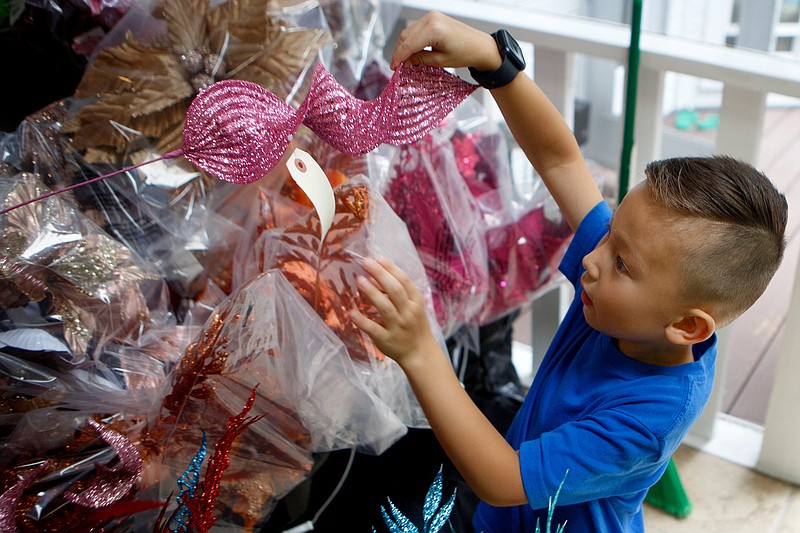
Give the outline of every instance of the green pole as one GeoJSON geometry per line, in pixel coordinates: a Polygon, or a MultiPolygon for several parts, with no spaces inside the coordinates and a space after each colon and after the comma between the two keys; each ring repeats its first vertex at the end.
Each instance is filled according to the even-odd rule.
{"type": "Polygon", "coordinates": [[[620,166],[618,204],[628,191],[632,152],[634,143],[634,131],[638,76],[640,52],[639,45],[639,39],[641,31],[642,0],[633,0],[630,43],[628,54],[628,65],[626,83],[626,91],[624,117],[624,125],[620,166]]]}

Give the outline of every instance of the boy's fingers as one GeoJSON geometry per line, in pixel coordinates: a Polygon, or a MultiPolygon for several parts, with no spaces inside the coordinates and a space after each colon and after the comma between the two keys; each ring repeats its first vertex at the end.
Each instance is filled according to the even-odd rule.
{"type": "Polygon", "coordinates": [[[423,40],[425,34],[422,30],[424,20],[417,20],[404,29],[399,36],[391,61],[392,68],[397,68],[397,66],[425,48],[429,44],[423,40]]]}
{"type": "Polygon", "coordinates": [[[354,308],[350,313],[351,320],[355,323],[357,327],[363,331],[373,339],[381,337],[387,332],[382,326],[367,317],[354,308]]]}
{"type": "Polygon", "coordinates": [[[407,277],[403,271],[393,263],[387,259],[381,258],[377,260],[369,258],[363,263],[365,269],[374,279],[377,284],[379,289],[385,293],[397,309],[401,309],[405,303],[409,298],[404,285],[400,279],[407,277]]]}
{"type": "Polygon", "coordinates": [[[364,296],[374,305],[383,318],[389,316],[395,312],[395,307],[389,296],[383,292],[370,280],[363,276],[358,276],[357,283],[360,293],[364,296]]]}
{"type": "Polygon", "coordinates": [[[380,258],[376,260],[385,270],[393,276],[400,286],[398,290],[402,290],[402,296],[406,299],[416,302],[421,301],[422,297],[420,292],[412,280],[407,273],[394,263],[385,258],[380,258]]]}

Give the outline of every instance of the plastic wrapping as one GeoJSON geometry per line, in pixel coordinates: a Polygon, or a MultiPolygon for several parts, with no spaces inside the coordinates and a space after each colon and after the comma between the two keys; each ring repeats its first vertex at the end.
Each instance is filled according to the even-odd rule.
{"type": "MultiPolygon", "coordinates": [[[[196,170],[189,170],[177,162],[160,163],[79,188],[62,195],[64,201],[73,200],[82,213],[115,239],[147,261],[155,272],[164,278],[184,295],[191,295],[196,281],[202,274],[203,266],[196,254],[208,248],[213,240],[210,232],[220,232],[227,224],[207,209],[205,201],[206,189],[196,170]]],[[[14,167],[29,173],[36,173],[50,189],[59,189],[117,170],[112,164],[89,165],[62,132],[62,126],[74,103],[69,99],[56,102],[26,118],[16,129],[17,151],[13,158],[14,167]]],[[[22,201],[31,197],[21,196],[22,201]]]]}
{"type": "MultiPolygon", "coordinates": [[[[136,339],[150,319],[148,303],[142,287],[161,284],[160,278],[142,264],[135,254],[106,235],[68,203],[58,198],[51,198],[8,213],[0,222],[2,241],[0,250],[4,273],[31,301],[38,302],[52,294],[52,305],[64,324],[64,335],[74,353],[86,353],[101,349],[104,342],[116,339],[136,339]]],[[[0,182],[7,205],[39,192],[42,186],[34,174],[19,174],[12,179],[0,182]]]]}
{"type": "Polygon", "coordinates": [[[568,225],[559,213],[555,218],[548,217],[544,205],[536,205],[524,213],[520,218],[508,224],[488,229],[486,233],[486,240],[490,261],[490,270],[492,277],[487,305],[481,312],[480,324],[487,324],[532,301],[537,295],[549,288],[549,283],[556,277],[558,263],[572,234],[568,225]]]}
{"type": "Polygon", "coordinates": [[[228,417],[242,409],[252,388],[258,385],[252,415],[264,415],[236,440],[230,455],[231,465],[222,480],[218,502],[219,526],[241,524],[252,527],[269,512],[269,508],[307,475],[313,463],[311,453],[357,446],[379,453],[405,432],[405,426],[368,387],[361,370],[348,356],[343,345],[278,270],[269,270],[243,286],[216,308],[197,341],[188,347],[181,363],[176,368],[158,414],[147,427],[143,441],[151,461],[146,463],[145,482],[157,480],[161,499],[174,489],[174,483],[200,445],[203,431],[212,443],[221,433],[228,417]]]}
{"type": "MultiPolygon", "coordinates": [[[[48,15],[47,19],[51,30],[65,45],[69,45],[77,52],[83,54],[91,52],[90,44],[96,44],[97,40],[124,15],[134,2],[134,0],[62,0],[57,2],[52,0],[23,0],[21,3],[30,8],[40,10],[48,15]]],[[[14,12],[17,8],[11,7],[12,23],[14,12]]],[[[12,6],[18,2],[13,1],[12,6]]]]}
{"type": "MultiPolygon", "coordinates": [[[[51,528],[81,515],[64,502],[66,491],[81,492],[94,462],[107,463],[115,454],[105,455],[106,445],[89,444],[83,430],[87,419],[99,417],[114,421],[119,431],[132,434],[159,398],[180,340],[168,302],[168,290],[162,279],[129,250],[103,232],[65,199],[55,197],[14,211],[0,218],[0,269],[3,289],[0,305],[0,402],[3,414],[0,418],[0,465],[3,477],[46,458],[51,464],[46,489],[36,488],[36,498],[23,497],[29,529],[40,530],[45,515],[51,528]]],[[[22,173],[0,180],[4,202],[15,202],[44,188],[36,175],[22,173]]]]}
{"type": "MultiPolygon", "coordinates": [[[[331,70],[345,87],[352,90],[361,84],[370,64],[378,58],[382,58],[389,38],[389,34],[395,26],[401,7],[391,2],[382,2],[378,0],[322,0],[320,3],[336,46],[334,50],[334,57],[331,63],[331,70]]],[[[362,98],[371,100],[372,96],[362,98]]]]}
{"type": "Polygon", "coordinates": [[[129,12],[114,28],[89,66],[74,95],[78,99],[89,99],[65,125],[65,131],[72,134],[76,147],[87,150],[86,157],[90,162],[113,161],[123,152],[130,150],[131,133],[154,139],[156,152],[166,153],[179,147],[185,114],[189,104],[197,92],[221,79],[237,79],[251,81],[282,97],[287,96],[320,48],[329,42],[328,32],[323,28],[292,27],[268,14],[268,0],[214,3],[208,0],[164,0],[164,2],[143,2],[129,12]]]}
{"type": "Polygon", "coordinates": [[[548,191],[536,175],[529,184],[515,183],[510,172],[507,141],[497,125],[489,121],[481,104],[475,99],[468,99],[449,116],[447,126],[433,132],[428,142],[402,148],[393,160],[395,175],[386,188],[386,197],[407,224],[425,264],[438,302],[437,314],[446,332],[452,333],[463,324],[488,324],[529,303],[556,276],[556,268],[571,233],[548,191]]]}
{"type": "Polygon", "coordinates": [[[336,208],[333,224],[320,250],[319,241],[319,219],[313,211],[295,225],[270,231],[262,243],[263,267],[279,269],[309,304],[344,343],[351,358],[358,364],[370,387],[407,426],[428,425],[401,367],[380,353],[370,338],[353,323],[348,312],[355,308],[375,317],[375,310],[360,298],[355,277],[366,274],[359,262],[365,257],[385,256],[403,268],[426,296],[434,334],[444,349],[443,337],[432,314],[431,292],[417,253],[403,223],[392,211],[381,196],[375,193],[364,177],[356,175],[335,188],[336,208]]]}
{"type": "Polygon", "coordinates": [[[485,226],[484,240],[487,253],[490,279],[485,304],[478,315],[477,322],[482,325],[489,324],[531,302],[555,278],[557,267],[571,234],[569,227],[539,177],[534,174],[527,183],[514,182],[509,165],[509,147],[504,135],[497,125],[487,119],[482,106],[473,98],[457,109],[452,118],[454,131],[450,141],[460,173],[480,209],[485,226]]]}
{"type": "Polygon", "coordinates": [[[393,176],[384,194],[389,204],[406,224],[410,235],[424,265],[433,290],[436,317],[446,336],[453,333],[458,327],[475,319],[486,299],[488,275],[486,250],[483,240],[483,221],[477,205],[458,170],[452,150],[446,137],[441,137],[446,131],[435,130],[432,135],[412,145],[400,147],[393,161],[393,176]]]}

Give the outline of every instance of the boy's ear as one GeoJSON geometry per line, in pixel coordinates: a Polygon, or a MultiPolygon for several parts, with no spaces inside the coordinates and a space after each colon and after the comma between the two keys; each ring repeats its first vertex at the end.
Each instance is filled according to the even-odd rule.
{"type": "Polygon", "coordinates": [[[671,343],[679,345],[692,345],[706,340],[714,333],[716,325],[714,318],[706,312],[700,309],[692,309],[689,314],[670,324],[666,328],[666,332],[667,338],[671,343]]]}

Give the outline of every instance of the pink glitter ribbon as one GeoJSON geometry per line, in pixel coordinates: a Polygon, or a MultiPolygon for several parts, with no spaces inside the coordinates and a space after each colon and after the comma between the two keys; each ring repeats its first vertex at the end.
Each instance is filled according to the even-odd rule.
{"type": "Polygon", "coordinates": [[[442,69],[428,66],[400,66],[378,98],[367,101],[356,98],[340,85],[322,65],[317,64],[309,92],[299,109],[295,110],[272,93],[251,82],[236,80],[219,82],[197,96],[188,110],[183,135],[184,156],[195,165],[224,180],[239,183],[247,183],[260,179],[277,164],[302,123],[335,149],[352,156],[364,155],[382,143],[407,144],[420,139],[477,88],[442,69]]]}
{"type": "Polygon", "coordinates": [[[122,498],[130,489],[139,477],[142,467],[142,459],[136,447],[124,436],[110,429],[104,427],[90,418],[87,422],[100,433],[101,438],[114,448],[119,458],[119,465],[115,468],[109,468],[100,464],[95,464],[96,476],[87,489],[81,493],[65,492],[65,498],[71,502],[85,507],[100,508],[108,505],[122,498]]]}
{"type": "Polygon", "coordinates": [[[421,65],[402,65],[397,69],[380,95],[376,99],[365,101],[351,95],[322,65],[317,64],[308,94],[297,111],[272,93],[256,84],[240,80],[226,80],[215,83],[196,97],[187,111],[181,148],[157,158],[48,193],[0,210],[0,215],[33,202],[161,160],[184,156],[196,166],[225,181],[242,184],[260,179],[277,165],[301,124],[305,124],[320,138],[341,152],[353,156],[364,155],[383,143],[402,145],[419,140],[478,87],[436,67],[421,65]]]}

